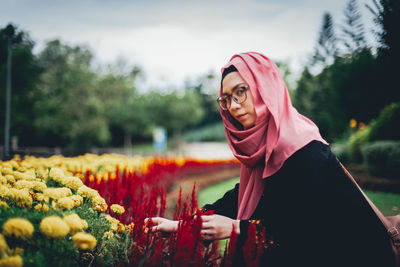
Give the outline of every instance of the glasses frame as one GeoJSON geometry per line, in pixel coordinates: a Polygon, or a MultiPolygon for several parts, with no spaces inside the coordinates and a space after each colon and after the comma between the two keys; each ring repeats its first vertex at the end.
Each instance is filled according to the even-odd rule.
{"type": "Polygon", "coordinates": [[[241,104],[247,100],[247,92],[249,88],[249,85],[242,85],[244,86],[240,86],[233,89],[236,90],[244,88],[245,89],[244,93],[245,95],[243,100],[239,102],[239,100],[231,94],[225,96],[221,96],[217,98],[217,101],[219,105],[222,110],[227,110],[230,108],[232,99],[238,104],[241,104]],[[227,108],[223,107],[223,101],[228,99],[226,98],[230,98],[229,101],[228,100],[226,104],[227,108]]]}

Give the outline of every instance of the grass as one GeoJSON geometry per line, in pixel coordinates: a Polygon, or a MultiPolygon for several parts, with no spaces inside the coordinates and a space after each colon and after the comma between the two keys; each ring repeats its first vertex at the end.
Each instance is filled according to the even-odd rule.
{"type": "Polygon", "coordinates": [[[384,215],[387,216],[396,215],[400,213],[400,194],[388,193],[379,192],[375,192],[364,190],[365,193],[384,215]]]}
{"type": "MultiPolygon", "coordinates": [[[[394,215],[400,213],[400,194],[389,193],[379,192],[374,192],[365,190],[364,191],[371,200],[381,211],[385,216],[389,216],[394,215]]],[[[239,182],[239,178],[235,178],[230,180],[211,186],[205,189],[200,192],[198,198],[198,202],[200,207],[208,203],[212,203],[223,196],[225,192],[233,188],[235,184],[239,182]]]]}

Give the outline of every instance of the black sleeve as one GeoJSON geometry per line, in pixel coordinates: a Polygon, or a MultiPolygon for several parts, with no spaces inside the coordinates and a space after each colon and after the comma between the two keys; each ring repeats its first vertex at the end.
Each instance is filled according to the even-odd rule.
{"type": "Polygon", "coordinates": [[[231,218],[236,219],[238,210],[238,201],[239,183],[237,183],[234,188],[226,192],[223,197],[219,199],[212,204],[207,204],[203,207],[203,211],[212,210],[213,210],[215,214],[226,216],[231,218]]]}

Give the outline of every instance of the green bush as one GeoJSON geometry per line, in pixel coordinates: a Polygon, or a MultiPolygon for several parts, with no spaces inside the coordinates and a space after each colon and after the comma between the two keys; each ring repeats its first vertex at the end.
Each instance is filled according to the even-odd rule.
{"type": "Polygon", "coordinates": [[[350,159],[348,148],[348,142],[337,142],[332,144],[331,145],[331,149],[332,151],[343,164],[349,163],[350,159]]]}
{"type": "Polygon", "coordinates": [[[396,102],[389,105],[384,108],[383,109],[378,117],[372,125],[369,139],[370,141],[385,140],[400,140],[400,132],[398,127],[400,126],[400,102],[396,102]]]}
{"type": "Polygon", "coordinates": [[[362,150],[363,155],[369,171],[371,174],[376,175],[382,176],[393,179],[400,179],[400,141],[378,141],[364,146],[362,150]]]}
{"type": "Polygon", "coordinates": [[[361,150],[361,149],[364,145],[368,143],[371,129],[371,128],[370,124],[364,128],[365,129],[359,130],[350,136],[349,141],[348,149],[350,160],[355,163],[362,163],[363,161],[363,156],[361,150]]]}

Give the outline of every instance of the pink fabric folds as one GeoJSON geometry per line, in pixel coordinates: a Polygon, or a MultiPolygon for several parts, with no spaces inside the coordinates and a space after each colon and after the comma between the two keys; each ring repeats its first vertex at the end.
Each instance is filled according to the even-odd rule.
{"type": "MultiPolygon", "coordinates": [[[[227,139],[234,156],[242,163],[239,190],[238,219],[249,219],[253,213],[264,191],[264,183],[263,178],[267,178],[277,172],[292,154],[313,140],[318,140],[326,144],[328,144],[321,136],[317,127],[312,121],[298,113],[291,103],[287,88],[275,63],[263,55],[255,52],[249,52],[234,55],[226,66],[222,67],[222,73],[229,65],[234,65],[243,79],[249,86],[254,102],[257,118],[255,125],[249,129],[245,129],[230,115],[229,111],[220,110],[224,123],[227,139]]],[[[222,86],[219,94],[222,94],[222,86]]]]}

